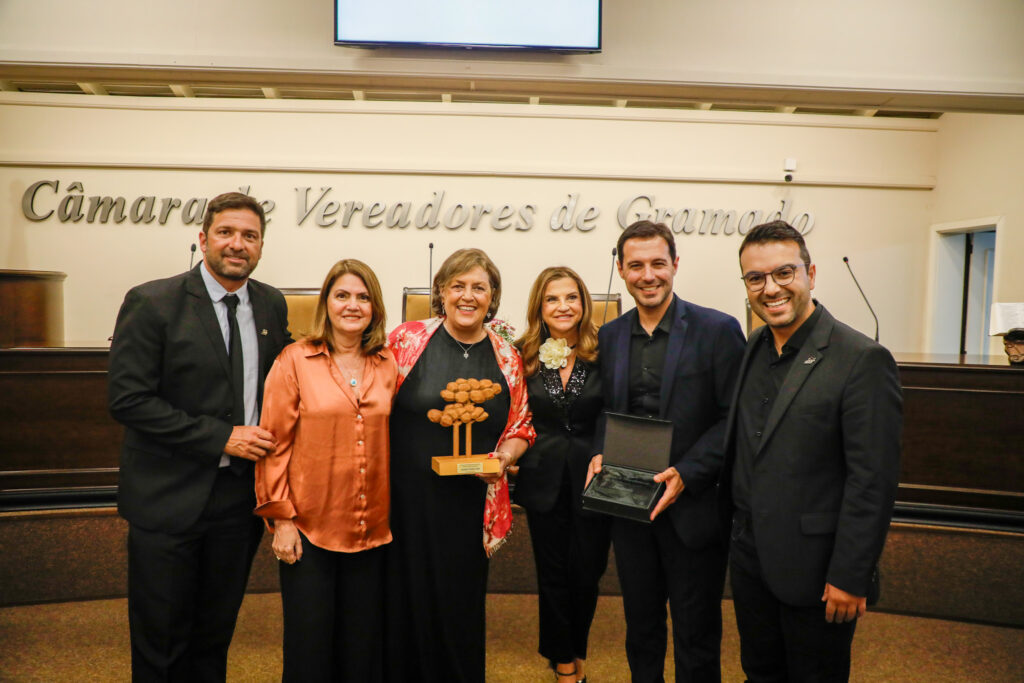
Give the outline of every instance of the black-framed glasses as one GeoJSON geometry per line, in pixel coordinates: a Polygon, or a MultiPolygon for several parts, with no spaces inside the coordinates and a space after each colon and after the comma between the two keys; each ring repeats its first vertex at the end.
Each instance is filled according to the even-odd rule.
{"type": "Polygon", "coordinates": [[[785,286],[791,284],[795,278],[797,269],[802,266],[806,268],[807,264],[801,263],[796,264],[787,264],[780,266],[769,272],[748,272],[741,277],[749,291],[756,292],[763,290],[767,281],[767,277],[770,276],[777,286],[785,286]]]}

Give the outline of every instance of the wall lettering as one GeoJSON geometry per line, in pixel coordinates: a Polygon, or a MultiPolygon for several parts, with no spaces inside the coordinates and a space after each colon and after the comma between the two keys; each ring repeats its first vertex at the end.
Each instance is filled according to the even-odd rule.
{"type": "MultiPolygon", "coordinates": [[[[535,203],[507,203],[492,205],[448,196],[444,190],[435,190],[423,204],[407,199],[391,202],[378,199],[361,200],[336,196],[332,186],[312,187],[295,187],[295,218],[297,226],[314,225],[323,229],[361,225],[364,229],[421,230],[476,231],[487,228],[499,232],[525,232],[533,229],[540,206],[535,203]]],[[[55,216],[61,223],[167,224],[175,214],[183,225],[201,225],[208,200],[203,197],[162,197],[152,194],[131,198],[109,195],[87,195],[83,183],[76,180],[68,183],[62,193],[60,179],[41,179],[30,184],[22,195],[22,213],[29,221],[40,222],[55,216]]],[[[794,215],[790,199],[781,200],[781,205],[771,210],[660,206],[654,195],[636,194],[619,203],[616,218],[621,230],[639,219],[666,223],[676,235],[715,236],[745,235],[754,225],[774,220],[786,220],[803,234],[810,233],[815,224],[815,215],[808,210],[794,215]]],[[[589,233],[597,227],[601,212],[599,206],[583,203],[581,193],[568,193],[565,201],[551,211],[548,223],[551,231],[589,233]]],[[[261,203],[269,221],[277,201],[265,198],[261,203]]],[[[244,186],[239,191],[249,194],[251,187],[244,186]]]]}

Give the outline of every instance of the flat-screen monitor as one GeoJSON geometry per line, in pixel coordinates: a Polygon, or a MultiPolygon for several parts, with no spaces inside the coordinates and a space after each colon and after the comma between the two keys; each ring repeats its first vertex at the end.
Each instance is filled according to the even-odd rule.
{"type": "Polygon", "coordinates": [[[335,0],[335,44],[351,46],[418,46],[598,52],[601,48],[601,0],[335,0]]]}

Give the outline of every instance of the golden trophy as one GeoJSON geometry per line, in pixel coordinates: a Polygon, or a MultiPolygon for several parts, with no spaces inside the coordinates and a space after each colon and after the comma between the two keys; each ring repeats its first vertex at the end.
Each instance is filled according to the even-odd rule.
{"type": "Polygon", "coordinates": [[[493,474],[501,471],[501,461],[486,454],[472,454],[472,423],[485,421],[489,415],[479,404],[492,398],[501,392],[501,386],[488,379],[481,380],[460,378],[447,384],[446,388],[440,392],[440,396],[448,403],[443,410],[433,409],[428,412],[427,417],[431,421],[453,429],[453,447],[451,456],[437,456],[432,458],[432,470],[440,476],[471,474],[493,474]],[[465,424],[465,454],[459,454],[459,429],[465,424]]]}

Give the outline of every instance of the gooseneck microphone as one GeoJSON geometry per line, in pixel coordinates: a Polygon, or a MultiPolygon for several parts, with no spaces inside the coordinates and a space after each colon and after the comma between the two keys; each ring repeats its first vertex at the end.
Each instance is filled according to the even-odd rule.
{"type": "Polygon", "coordinates": [[[848,257],[844,256],[843,260],[853,280],[866,304],[874,319],[876,327],[874,339],[877,343],[879,340],[879,324],[877,316],[872,307],[851,268],[848,257]]]}
{"type": "Polygon", "coordinates": [[[428,265],[428,278],[427,283],[428,289],[432,288],[432,257],[434,245],[431,241],[428,245],[429,252],[428,265]]]}
{"type": "Polygon", "coordinates": [[[194,258],[197,247],[196,243],[192,243],[190,250],[190,257],[189,270],[191,270],[193,265],[194,258]]]}
{"type": "Polygon", "coordinates": [[[615,265],[617,250],[614,246],[611,252],[612,256],[612,262],[609,275],[609,279],[602,321],[602,325],[606,322],[608,310],[610,305],[610,293],[613,275],[615,270],[615,265]]]}

